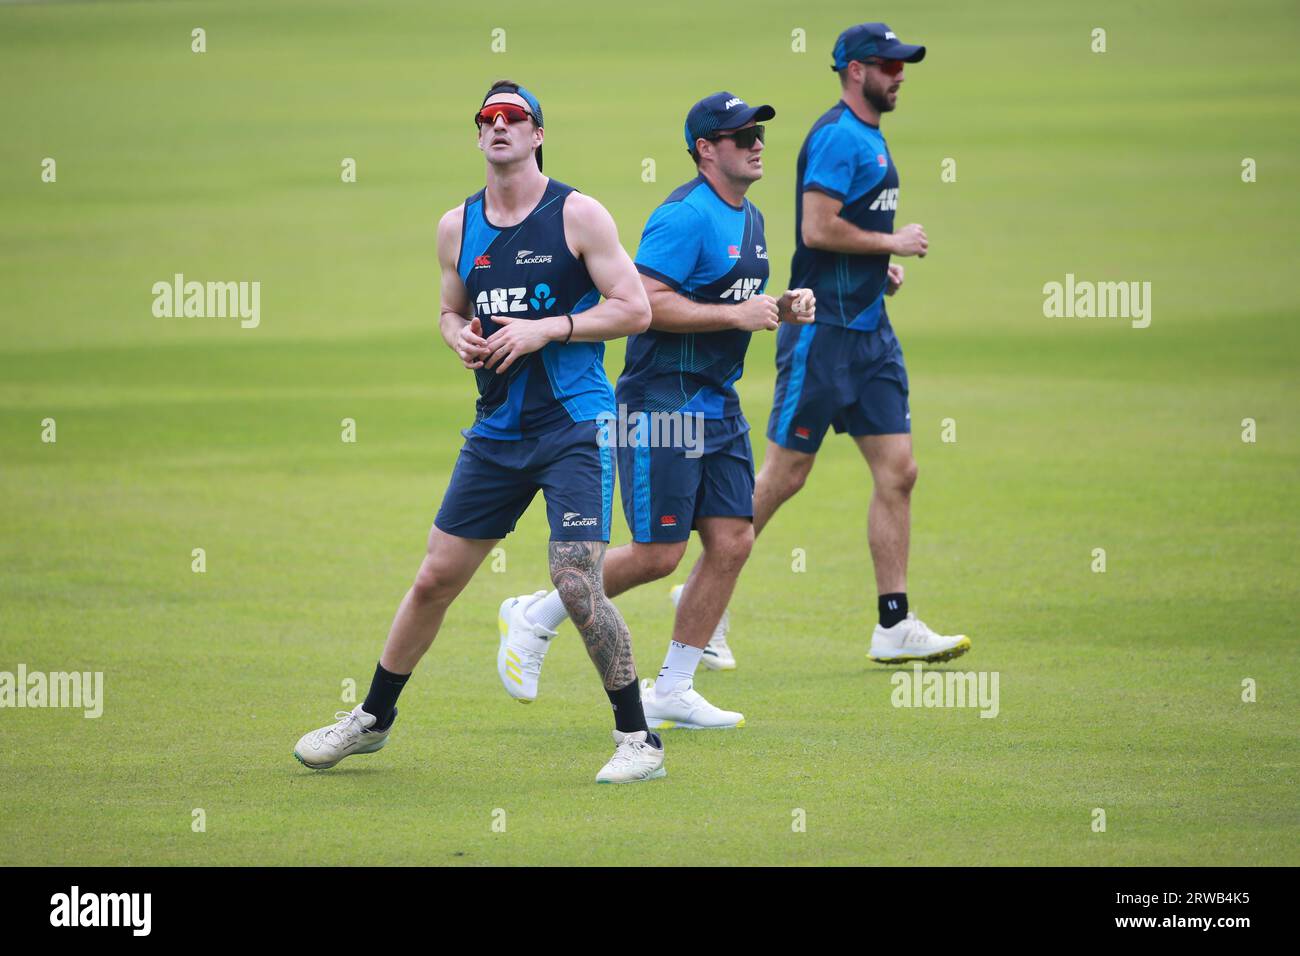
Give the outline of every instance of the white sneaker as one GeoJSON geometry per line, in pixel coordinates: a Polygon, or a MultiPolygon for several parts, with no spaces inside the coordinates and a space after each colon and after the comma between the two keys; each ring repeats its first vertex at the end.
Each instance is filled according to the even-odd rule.
{"type": "MultiPolygon", "coordinates": [[[[712,670],[736,670],[736,661],[727,641],[727,635],[729,628],[729,610],[725,608],[722,617],[704,650],[701,661],[706,668],[712,670]]],[[[675,610],[678,606],[684,586],[676,585],[669,593],[675,610]]]]}
{"type": "MultiPolygon", "coordinates": [[[[351,712],[336,712],[337,723],[309,732],[300,739],[294,749],[294,756],[305,766],[314,770],[324,770],[334,766],[349,755],[373,753],[383,748],[387,742],[392,726],[391,721],[388,729],[378,732],[369,729],[378,721],[376,717],[364,711],[359,703],[351,712]]],[[[397,717],[394,709],[394,722],[397,717]]]]}
{"type": "Polygon", "coordinates": [[[614,729],[613,736],[617,746],[614,755],[596,776],[596,783],[629,783],[661,778],[667,775],[664,766],[664,748],[652,745],[645,730],[626,734],[614,729]]]}
{"type": "Polygon", "coordinates": [[[936,634],[910,611],[907,618],[887,629],[877,625],[873,633],[868,656],[871,660],[882,663],[899,663],[913,661],[937,662],[951,660],[971,650],[971,640],[964,635],[947,636],[936,634]]]}
{"type": "Polygon", "coordinates": [[[745,722],[743,714],[719,709],[710,703],[694,690],[692,681],[682,681],[674,691],[659,698],[654,691],[655,682],[647,679],[642,683],[642,705],[650,729],[661,730],[676,728],[692,730],[705,729],[729,729],[743,727],[745,722]]]}
{"type": "Polygon", "coordinates": [[[534,594],[508,598],[500,605],[498,623],[500,638],[497,663],[499,676],[507,694],[523,703],[532,702],[537,697],[540,672],[543,660],[550,646],[549,638],[556,636],[556,632],[528,621],[525,615],[527,610],[533,603],[546,595],[547,591],[539,591],[534,594]]]}

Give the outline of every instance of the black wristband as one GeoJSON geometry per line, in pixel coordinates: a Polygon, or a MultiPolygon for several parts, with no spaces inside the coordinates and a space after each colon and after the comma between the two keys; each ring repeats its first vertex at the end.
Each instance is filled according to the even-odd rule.
{"type": "Polygon", "coordinates": [[[569,321],[570,326],[568,335],[562,344],[566,345],[570,343],[574,330],[574,321],[571,314],[566,313],[565,316],[569,321]]]}

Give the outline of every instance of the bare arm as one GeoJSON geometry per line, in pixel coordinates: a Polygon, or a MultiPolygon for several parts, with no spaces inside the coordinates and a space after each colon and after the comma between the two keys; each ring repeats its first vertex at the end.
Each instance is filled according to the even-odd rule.
{"type": "MultiPolygon", "coordinates": [[[[574,326],[572,340],[593,342],[622,337],[643,332],[649,327],[651,316],[649,303],[634,264],[620,242],[616,225],[611,215],[598,201],[580,193],[571,193],[565,202],[564,217],[566,233],[573,238],[574,250],[583,261],[590,276],[604,299],[601,303],[573,317],[574,326]]],[[[562,340],[568,333],[568,320],[560,317],[556,320],[563,327],[562,340]]]]}
{"type": "Polygon", "coordinates": [[[456,259],[459,249],[463,206],[459,206],[442,215],[437,228],[437,249],[441,273],[440,284],[440,329],[446,345],[454,350],[461,329],[468,324],[471,318],[468,292],[458,272],[456,259]]]}
{"type": "Polygon", "coordinates": [[[707,332],[736,329],[749,331],[770,330],[779,326],[778,301],[772,297],[764,294],[754,295],[738,304],[717,304],[696,302],[677,292],[661,281],[642,274],[640,280],[648,297],[652,314],[651,329],[677,333],[707,332]]]}
{"type": "Polygon", "coordinates": [[[445,343],[460,357],[466,368],[478,368],[487,354],[479,319],[473,314],[467,289],[458,272],[456,259],[459,252],[463,211],[463,204],[443,214],[438,224],[437,233],[437,250],[441,270],[440,287],[440,330],[445,343]]]}
{"type": "Polygon", "coordinates": [[[925,256],[928,250],[928,240],[920,224],[910,224],[892,234],[863,230],[838,215],[844,206],[842,201],[817,190],[807,189],[802,192],[801,238],[806,246],[827,251],[861,255],[925,256]]]}

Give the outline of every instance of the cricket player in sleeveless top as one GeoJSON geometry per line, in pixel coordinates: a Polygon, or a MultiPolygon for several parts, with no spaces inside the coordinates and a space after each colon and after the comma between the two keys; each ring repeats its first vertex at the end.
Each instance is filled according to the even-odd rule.
{"type": "Polygon", "coordinates": [[[910,431],[909,386],[903,357],[884,303],[902,287],[905,271],[889,257],[926,256],[929,240],[919,223],[895,230],[894,217],[900,201],[899,176],[880,128],[882,115],[895,109],[906,63],[921,62],[926,47],[904,44],[884,23],[867,23],[844,30],[834,47],[832,68],[837,74],[842,98],[813,124],[797,159],[796,240],[791,281],[813,288],[820,306],[813,326],[782,329],[778,336],[777,381],[768,430],[769,446],[755,489],[755,529],[759,532],[780,505],[802,488],[827,429],[850,433],[874,477],[868,517],[868,539],[874,566],[878,616],[867,656],[882,663],[949,660],[971,649],[967,636],[937,634],[908,610],[907,585],[911,492],[917,476],[910,431]]]}
{"type": "Polygon", "coordinates": [[[294,753],[308,768],[325,769],[352,754],[372,753],[385,746],[397,715],[396,698],[437,634],[446,610],[499,540],[511,532],[539,489],[544,494],[551,529],[549,555],[552,580],[586,644],[615,712],[615,756],[597,773],[597,782],[624,783],[664,776],[662,742],[646,725],[627,626],[604,592],[602,570],[611,516],[615,466],[612,449],[600,441],[597,420],[614,412],[614,394],[603,368],[604,341],[644,331],[651,317],[647,297],[609,214],[599,203],[542,173],[543,113],[536,96],[517,84],[502,80],[491,87],[474,116],[479,146],[486,158],[487,186],[441,217],[437,232],[441,279],[441,329],[445,342],[474,374],[480,398],[428,541],[428,552],[395,617],[365,701],[331,725],[304,735],[294,753]]]}
{"type": "MultiPolygon", "coordinates": [[[[632,427],[618,429],[618,468],[625,515],[634,541],[610,550],[605,567],[605,586],[612,595],[671,574],[683,557],[692,528],[698,531],[704,550],[684,586],[669,592],[677,606],[672,638],[657,680],[643,687],[644,712],[652,729],[728,729],[743,726],[743,714],[717,708],[693,688],[697,664],[726,670],[729,655],[720,620],[753,543],[753,460],[746,421],[735,389],[753,333],[775,331],[782,321],[806,323],[814,318],[814,299],[807,289],[796,289],[775,299],[765,293],[770,268],[762,213],[745,195],[762,174],[764,122],[776,116],[771,106],[751,106],[729,92],[719,92],[698,101],[686,115],[685,142],[699,174],[672,192],[650,215],[635,259],[652,306],[651,329],[628,339],[625,367],[616,386],[620,412],[632,427]]],[[[567,611],[560,594],[542,592],[517,598],[506,623],[509,646],[525,663],[517,673],[498,667],[505,690],[521,700],[536,697],[542,659],[567,611]]]]}

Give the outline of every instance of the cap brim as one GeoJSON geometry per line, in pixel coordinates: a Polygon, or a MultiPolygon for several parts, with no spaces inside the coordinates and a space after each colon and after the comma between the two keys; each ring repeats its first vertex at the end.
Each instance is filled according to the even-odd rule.
{"type": "Polygon", "coordinates": [[[769,105],[759,105],[761,106],[750,107],[735,116],[729,118],[729,125],[720,129],[733,130],[743,127],[751,121],[760,122],[765,122],[774,118],[776,114],[774,108],[769,105]]]}
{"type": "Polygon", "coordinates": [[[882,49],[875,54],[882,59],[900,60],[911,63],[919,62],[924,59],[926,52],[925,46],[896,43],[891,47],[882,49]]]}

